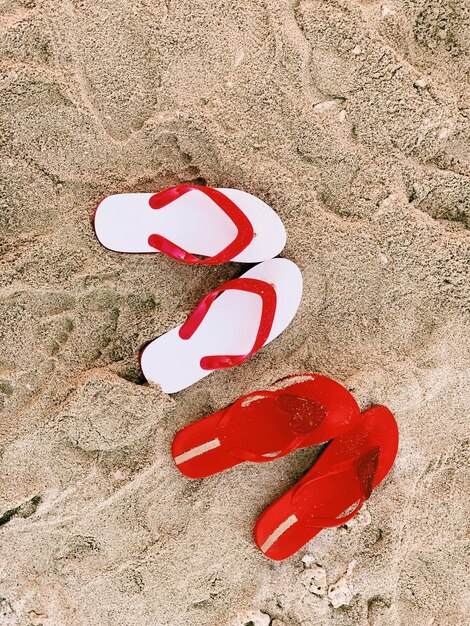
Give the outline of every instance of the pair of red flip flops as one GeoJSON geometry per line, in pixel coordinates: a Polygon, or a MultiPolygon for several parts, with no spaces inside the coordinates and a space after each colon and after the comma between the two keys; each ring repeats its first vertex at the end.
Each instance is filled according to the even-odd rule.
{"type": "Polygon", "coordinates": [[[398,446],[398,429],[393,414],[384,406],[375,406],[362,413],[350,392],[340,384],[324,376],[313,374],[286,377],[268,390],[255,392],[242,397],[229,407],[206,417],[178,432],[173,442],[172,453],[178,469],[189,478],[201,478],[210,476],[246,461],[266,463],[284,456],[296,449],[315,445],[326,441],[330,442],[308,473],[295,485],[264,511],[256,522],[254,535],[257,546],[269,559],[282,560],[293,555],[324,528],[339,526],[349,521],[369,498],[373,489],[383,481],[394,463],[398,446]]]}

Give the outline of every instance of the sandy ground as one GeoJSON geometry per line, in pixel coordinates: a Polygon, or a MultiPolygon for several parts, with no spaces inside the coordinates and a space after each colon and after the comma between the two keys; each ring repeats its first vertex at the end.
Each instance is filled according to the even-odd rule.
{"type": "Polygon", "coordinates": [[[470,122],[470,7],[467,0],[4,0],[0,3],[1,143],[0,432],[0,626],[327,626],[464,626],[470,609],[465,585],[468,472],[469,318],[470,122]],[[180,322],[207,291],[242,271],[242,265],[192,268],[159,256],[124,256],[108,252],[96,241],[89,221],[95,205],[104,195],[126,191],[154,191],[184,181],[245,189],[269,202],[285,222],[290,238],[283,254],[301,266],[306,293],[294,324],[276,341],[243,366],[213,375],[171,398],[143,382],[137,362],[139,346],[180,322]],[[303,474],[321,448],[299,452],[268,466],[247,465],[204,481],[186,481],[173,466],[168,446],[177,429],[284,375],[315,370],[345,383],[364,408],[380,401],[395,412],[402,436],[397,464],[358,518],[344,528],[325,531],[293,559],[279,564],[268,561],[255,549],[251,531],[259,513],[303,474]]]}

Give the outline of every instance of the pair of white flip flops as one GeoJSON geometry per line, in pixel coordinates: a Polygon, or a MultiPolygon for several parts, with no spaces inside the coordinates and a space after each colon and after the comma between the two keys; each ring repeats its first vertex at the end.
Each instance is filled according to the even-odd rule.
{"type": "Polygon", "coordinates": [[[276,213],[259,198],[240,190],[180,185],[155,194],[139,193],[113,195],[106,198],[95,209],[94,226],[97,237],[104,246],[113,251],[129,253],[149,253],[162,252],[185,263],[214,265],[232,261],[242,263],[258,263],[239,278],[227,282],[206,296],[184,323],[167,332],[148,344],[140,354],[142,372],[148,381],[159,384],[165,393],[175,393],[193,384],[217,369],[232,367],[246,360],[254,353],[277,337],[291,322],[300,304],[303,283],[300,269],[291,261],[275,257],[283,250],[286,240],[285,228],[276,213]]]}

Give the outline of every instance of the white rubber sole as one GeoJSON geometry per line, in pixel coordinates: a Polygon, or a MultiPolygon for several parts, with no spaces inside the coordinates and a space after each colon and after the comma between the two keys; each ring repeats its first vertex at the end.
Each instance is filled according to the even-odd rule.
{"type": "MultiPolygon", "coordinates": [[[[233,241],[237,233],[236,227],[229,217],[208,197],[197,189],[176,199],[164,208],[155,210],[149,206],[149,199],[155,194],[145,193],[130,193],[107,196],[97,207],[94,218],[94,226],[97,238],[105,247],[113,251],[128,253],[155,253],[159,252],[148,244],[148,239],[151,234],[159,234],[191,253],[196,255],[213,256],[222,250],[233,241]]],[[[245,214],[251,222],[256,235],[252,241],[233,261],[238,262],[256,263],[273,258],[281,252],[286,242],[286,232],[281,220],[271,207],[258,198],[244,191],[220,188],[219,190],[232,200],[245,214]]]]}
{"type": "MultiPolygon", "coordinates": [[[[249,353],[253,345],[258,331],[262,307],[262,302],[258,295],[240,291],[230,290],[222,293],[213,303],[201,325],[189,340],[180,339],[178,332],[181,325],[162,335],[147,345],[141,353],[141,367],[144,375],[148,381],[159,384],[165,393],[175,393],[195,383],[212,372],[200,368],[201,357],[212,355],[236,355],[249,353]]],[[[275,286],[277,298],[277,304],[271,333],[264,345],[268,344],[285,330],[295,316],[301,300],[303,285],[301,273],[296,264],[289,260],[276,258],[263,262],[247,271],[243,276],[263,280],[275,286]]]]}

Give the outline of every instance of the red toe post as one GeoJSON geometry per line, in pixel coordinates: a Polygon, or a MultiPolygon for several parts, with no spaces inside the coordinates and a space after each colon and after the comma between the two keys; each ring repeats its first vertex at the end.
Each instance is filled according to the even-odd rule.
{"type": "Polygon", "coordinates": [[[251,243],[255,234],[251,223],[243,211],[229,198],[219,190],[209,187],[190,185],[185,184],[169,188],[151,196],[148,203],[152,209],[161,209],[180,197],[191,191],[197,190],[208,196],[233,222],[237,228],[237,235],[231,243],[214,256],[201,259],[160,235],[152,234],[148,239],[148,244],[163,253],[170,257],[188,264],[198,264],[217,265],[230,261],[239,254],[251,243]]]}
{"type": "Polygon", "coordinates": [[[275,289],[268,283],[262,280],[247,278],[239,278],[228,282],[210,293],[203,299],[181,327],[178,335],[184,340],[190,339],[199,327],[216,298],[224,291],[231,290],[241,290],[259,295],[262,300],[262,312],[258,332],[252,349],[246,355],[215,355],[203,357],[200,362],[201,369],[212,370],[232,367],[241,363],[246,360],[261,348],[266,342],[271,331],[276,309],[277,298],[275,289]]]}

